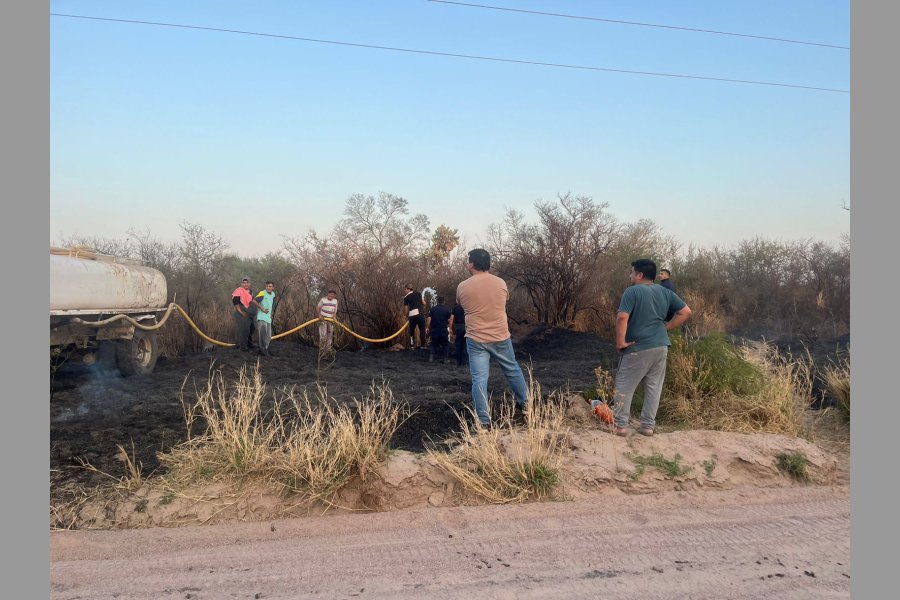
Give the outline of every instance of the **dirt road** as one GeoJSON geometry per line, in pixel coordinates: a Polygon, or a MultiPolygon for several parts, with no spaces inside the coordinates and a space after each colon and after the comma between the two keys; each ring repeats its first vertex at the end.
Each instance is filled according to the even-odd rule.
{"type": "Polygon", "coordinates": [[[601,500],[504,506],[439,508],[203,527],[117,531],[56,531],[51,533],[51,576],[53,599],[266,598],[613,598],[617,600],[659,598],[850,598],[850,517],[849,487],[797,487],[786,488],[745,488],[727,491],[698,491],[614,497],[601,500]]]}

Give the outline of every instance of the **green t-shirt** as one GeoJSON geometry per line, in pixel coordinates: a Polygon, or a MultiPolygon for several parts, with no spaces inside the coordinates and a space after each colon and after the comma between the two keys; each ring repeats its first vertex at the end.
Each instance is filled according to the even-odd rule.
{"type": "Polygon", "coordinates": [[[626,352],[671,345],[665,326],[665,317],[669,311],[676,312],[685,307],[686,303],[672,291],[660,285],[654,284],[635,284],[628,288],[623,295],[618,310],[629,314],[626,335],[626,342],[637,342],[627,348],[626,352]]]}
{"type": "Polygon", "coordinates": [[[268,313],[261,310],[257,310],[257,320],[264,321],[272,324],[272,319],[271,314],[275,296],[275,292],[270,292],[263,290],[258,293],[255,299],[260,306],[268,310],[268,313]]]}

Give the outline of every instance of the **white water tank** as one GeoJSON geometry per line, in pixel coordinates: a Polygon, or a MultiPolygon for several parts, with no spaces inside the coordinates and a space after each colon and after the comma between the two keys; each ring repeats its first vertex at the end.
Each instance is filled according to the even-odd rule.
{"type": "Polygon", "coordinates": [[[165,277],[160,271],[134,261],[89,253],[90,258],[74,255],[55,254],[51,249],[50,260],[50,313],[126,312],[143,309],[158,309],[165,306],[167,298],[167,289],[165,277]]]}

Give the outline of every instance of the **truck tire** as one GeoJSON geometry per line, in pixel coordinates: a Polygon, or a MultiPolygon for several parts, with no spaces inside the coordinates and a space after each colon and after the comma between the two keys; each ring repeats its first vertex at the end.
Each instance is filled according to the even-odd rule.
{"type": "Polygon", "coordinates": [[[156,332],[136,329],[131,340],[120,340],[116,342],[116,361],[118,369],[123,376],[140,375],[148,375],[154,370],[158,355],[158,349],[156,332]]]}
{"type": "Polygon", "coordinates": [[[98,343],[97,356],[97,363],[98,367],[104,370],[109,371],[115,370],[117,367],[116,363],[117,345],[115,341],[111,340],[103,340],[98,343]]]}

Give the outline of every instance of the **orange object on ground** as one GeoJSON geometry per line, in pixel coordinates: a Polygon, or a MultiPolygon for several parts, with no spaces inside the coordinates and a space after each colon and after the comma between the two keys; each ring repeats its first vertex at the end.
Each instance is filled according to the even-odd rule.
{"type": "Polygon", "coordinates": [[[606,404],[601,402],[594,407],[594,411],[597,416],[605,423],[612,424],[613,420],[614,414],[611,408],[606,404]]]}

